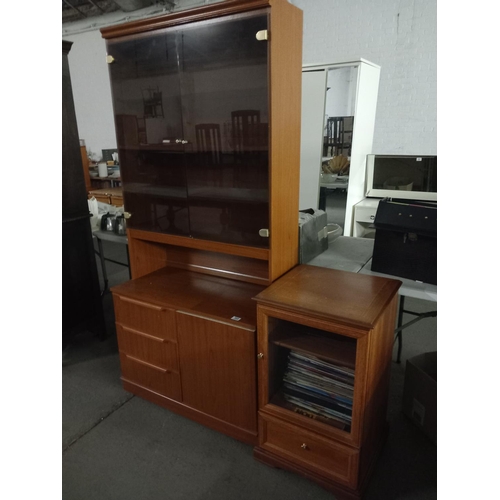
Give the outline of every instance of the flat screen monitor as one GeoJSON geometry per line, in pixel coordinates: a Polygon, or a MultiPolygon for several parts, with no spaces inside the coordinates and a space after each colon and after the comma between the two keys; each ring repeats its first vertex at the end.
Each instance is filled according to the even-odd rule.
{"type": "Polygon", "coordinates": [[[367,155],[367,186],[366,197],[387,197],[401,199],[437,201],[437,156],[383,155],[367,155]]]}

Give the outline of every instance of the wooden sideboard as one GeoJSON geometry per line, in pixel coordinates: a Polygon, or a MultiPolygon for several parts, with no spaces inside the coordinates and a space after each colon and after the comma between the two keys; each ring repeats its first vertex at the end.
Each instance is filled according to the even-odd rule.
{"type": "Polygon", "coordinates": [[[252,298],[264,289],[260,286],[174,268],[166,268],[112,288],[124,389],[245,442],[256,445],[257,439],[255,338],[256,326],[256,308],[252,298]]]}

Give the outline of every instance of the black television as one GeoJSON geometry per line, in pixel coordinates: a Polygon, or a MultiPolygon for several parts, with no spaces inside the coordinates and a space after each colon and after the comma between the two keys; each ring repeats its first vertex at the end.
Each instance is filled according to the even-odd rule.
{"type": "Polygon", "coordinates": [[[430,201],[437,201],[437,156],[427,155],[385,155],[369,154],[367,158],[367,182],[366,197],[372,197],[430,201]]]}

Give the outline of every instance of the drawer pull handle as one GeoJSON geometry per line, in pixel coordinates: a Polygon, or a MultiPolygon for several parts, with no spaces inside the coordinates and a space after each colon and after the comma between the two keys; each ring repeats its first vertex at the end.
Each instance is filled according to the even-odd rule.
{"type": "Polygon", "coordinates": [[[133,360],[138,363],[142,364],[166,374],[171,373],[171,370],[165,369],[152,364],[139,359],[134,357],[127,354],[126,357],[133,360]]]}
{"type": "Polygon", "coordinates": [[[302,449],[306,450],[308,448],[306,444],[307,443],[303,443],[301,446],[302,449]]]}
{"type": "Polygon", "coordinates": [[[257,357],[258,359],[262,359],[264,356],[264,354],[262,353],[258,353],[257,357]]]}
{"type": "Polygon", "coordinates": [[[119,296],[120,300],[144,307],[158,311],[163,311],[166,310],[162,307],[132,299],[127,297],[119,296]]]}
{"type": "Polygon", "coordinates": [[[140,336],[151,339],[151,340],[163,343],[168,342],[165,339],[148,334],[128,327],[122,326],[123,330],[127,331],[140,336]]]}

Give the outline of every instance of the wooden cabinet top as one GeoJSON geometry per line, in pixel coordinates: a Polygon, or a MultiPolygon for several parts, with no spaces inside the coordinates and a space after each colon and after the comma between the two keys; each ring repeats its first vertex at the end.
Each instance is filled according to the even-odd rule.
{"type": "Polygon", "coordinates": [[[101,29],[102,38],[108,39],[160,29],[196,21],[200,21],[226,15],[231,15],[247,11],[269,7],[278,4],[286,4],[286,7],[297,9],[296,7],[288,3],[288,0],[229,0],[222,2],[218,2],[211,4],[175,12],[104,28],[101,29]]]}
{"type": "Polygon", "coordinates": [[[166,267],[141,277],[116,286],[111,289],[114,294],[126,297],[133,300],[161,307],[183,311],[198,316],[209,318],[229,324],[233,326],[252,330],[256,330],[256,310],[255,303],[251,299],[263,290],[263,286],[231,280],[171,267],[166,267]]]}
{"type": "Polygon", "coordinates": [[[277,306],[297,312],[301,312],[315,317],[332,320],[345,324],[369,329],[374,326],[379,316],[397,292],[402,282],[394,279],[389,279],[306,265],[299,265],[280,278],[254,298],[259,304],[277,306]]]}
{"type": "Polygon", "coordinates": [[[123,190],[121,187],[113,188],[93,189],[89,190],[89,194],[96,195],[102,195],[119,196],[123,196],[123,190]]]}

